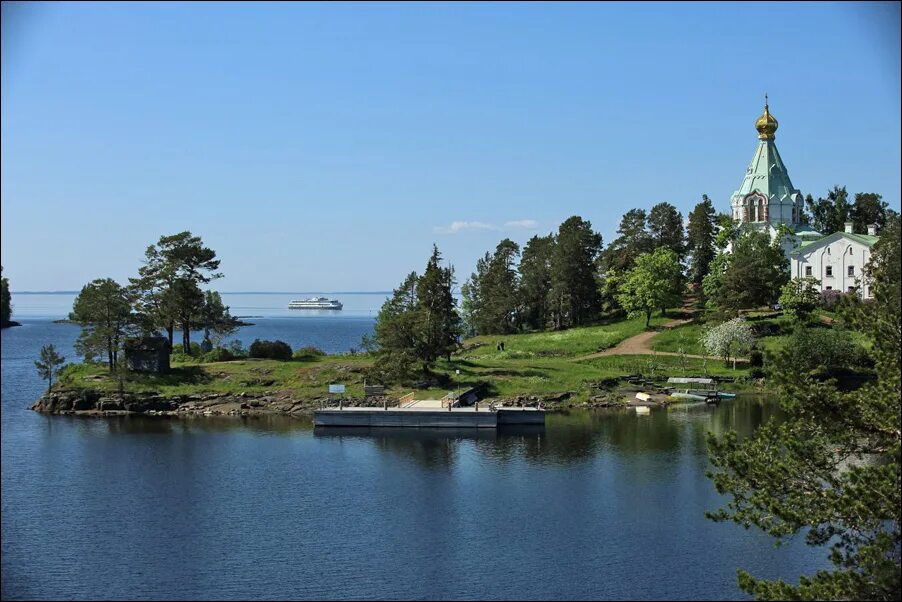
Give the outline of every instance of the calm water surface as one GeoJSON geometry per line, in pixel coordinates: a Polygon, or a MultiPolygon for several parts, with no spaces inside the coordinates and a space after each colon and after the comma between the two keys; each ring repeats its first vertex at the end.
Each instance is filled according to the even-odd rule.
{"type": "MultiPolygon", "coordinates": [[[[2,598],[384,598],[531,598],[738,598],[734,570],[740,566],[759,576],[791,579],[827,565],[822,553],[797,542],[777,550],[764,534],[706,520],[702,513],[722,503],[706,477],[705,432],[734,428],[745,434],[776,413],[772,403],[732,401],[715,410],[699,407],[640,415],[618,411],[550,415],[545,430],[478,433],[463,431],[315,431],[308,421],[277,417],[253,420],[203,418],[183,420],[138,418],[98,419],[41,416],[26,409],[43,390],[32,363],[42,345],[52,341],[70,360],[78,326],[51,323],[68,311],[71,301],[14,295],[16,317],[24,326],[2,331],[2,598]]],[[[255,338],[282,338],[295,347],[312,343],[332,352],[346,351],[368,332],[383,295],[360,301],[359,314],[293,317],[281,313],[281,297],[225,297],[236,315],[265,315],[237,336],[248,343],[255,338]]]]}

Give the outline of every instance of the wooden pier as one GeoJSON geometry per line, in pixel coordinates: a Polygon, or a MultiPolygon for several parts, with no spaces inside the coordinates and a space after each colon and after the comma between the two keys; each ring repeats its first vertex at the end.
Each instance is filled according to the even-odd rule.
{"type": "Polygon", "coordinates": [[[438,428],[482,428],[492,429],[507,425],[545,425],[545,410],[533,408],[521,408],[499,407],[491,409],[483,405],[478,409],[471,407],[453,407],[449,409],[439,409],[432,407],[353,407],[320,409],[314,412],[314,425],[318,427],[377,427],[438,428]]]}

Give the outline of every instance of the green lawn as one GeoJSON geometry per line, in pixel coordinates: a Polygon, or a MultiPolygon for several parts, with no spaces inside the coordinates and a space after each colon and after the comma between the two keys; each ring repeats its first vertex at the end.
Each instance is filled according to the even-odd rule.
{"type": "MultiPolygon", "coordinates": [[[[620,342],[645,330],[645,318],[633,318],[605,324],[576,328],[560,331],[505,335],[490,335],[474,337],[464,341],[464,348],[459,354],[462,358],[487,360],[524,359],[547,357],[570,357],[586,355],[612,347],[620,342]],[[504,342],[505,351],[497,351],[497,344],[504,342]]],[[[651,319],[651,327],[660,326],[670,319],[658,315],[651,319]]]]}
{"type": "Polygon", "coordinates": [[[682,348],[685,353],[692,355],[705,355],[704,350],[699,342],[699,339],[707,325],[696,323],[691,323],[685,325],[670,329],[665,330],[654,337],[651,342],[651,346],[654,351],[671,352],[678,352],[682,348]]]}

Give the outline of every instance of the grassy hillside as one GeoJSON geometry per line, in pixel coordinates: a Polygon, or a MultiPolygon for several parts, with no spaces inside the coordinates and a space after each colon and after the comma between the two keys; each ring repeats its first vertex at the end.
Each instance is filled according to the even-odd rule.
{"type": "MultiPolygon", "coordinates": [[[[644,318],[556,332],[480,337],[466,340],[463,350],[449,362],[439,361],[435,372],[445,376],[445,386],[416,390],[416,398],[440,398],[451,390],[478,385],[484,387],[488,397],[509,398],[521,395],[548,395],[570,392],[576,401],[587,400],[593,393],[592,384],[606,378],[636,373],[652,376],[684,376],[705,374],[744,376],[747,371],[724,368],[721,362],[652,355],[614,356],[578,359],[594,352],[608,348],[644,330],[644,318]],[[497,351],[499,341],[505,342],[505,352],[497,351]]],[[[249,360],[209,363],[174,363],[172,372],[165,375],[131,374],[125,388],[131,392],[157,392],[166,396],[201,394],[286,393],[297,399],[313,399],[327,395],[328,384],[346,384],[348,397],[362,397],[364,380],[374,360],[369,355],[339,355],[311,358],[301,361],[249,360]]],[[[59,379],[63,386],[115,391],[119,384],[107,375],[105,365],[69,365],[59,379]]],[[[395,386],[387,389],[388,394],[398,397],[412,391],[411,386],[395,386]]],[[[657,318],[652,323],[662,324],[667,319],[657,318]]],[[[672,334],[664,331],[658,337],[672,334]]]]}
{"type": "MultiPolygon", "coordinates": [[[[505,335],[489,335],[470,338],[464,342],[464,348],[459,355],[467,359],[511,360],[544,357],[578,357],[613,347],[622,341],[645,330],[645,318],[638,318],[621,320],[599,325],[574,328],[562,331],[505,335]],[[501,352],[497,350],[497,344],[504,342],[505,351],[501,352]]],[[[651,327],[659,326],[670,320],[659,315],[651,320],[651,327]]]]}

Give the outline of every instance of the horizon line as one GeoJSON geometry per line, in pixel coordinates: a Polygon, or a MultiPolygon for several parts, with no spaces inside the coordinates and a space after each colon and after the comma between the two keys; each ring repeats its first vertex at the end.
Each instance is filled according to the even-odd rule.
{"type": "MultiPolygon", "coordinates": [[[[309,291],[215,291],[221,294],[254,294],[281,295],[312,294],[316,293],[325,294],[341,294],[348,295],[371,294],[390,294],[394,291],[334,291],[313,290],[309,291]]],[[[32,290],[28,291],[10,291],[10,294],[22,294],[26,295],[33,294],[78,294],[80,290],[32,290]]]]}

